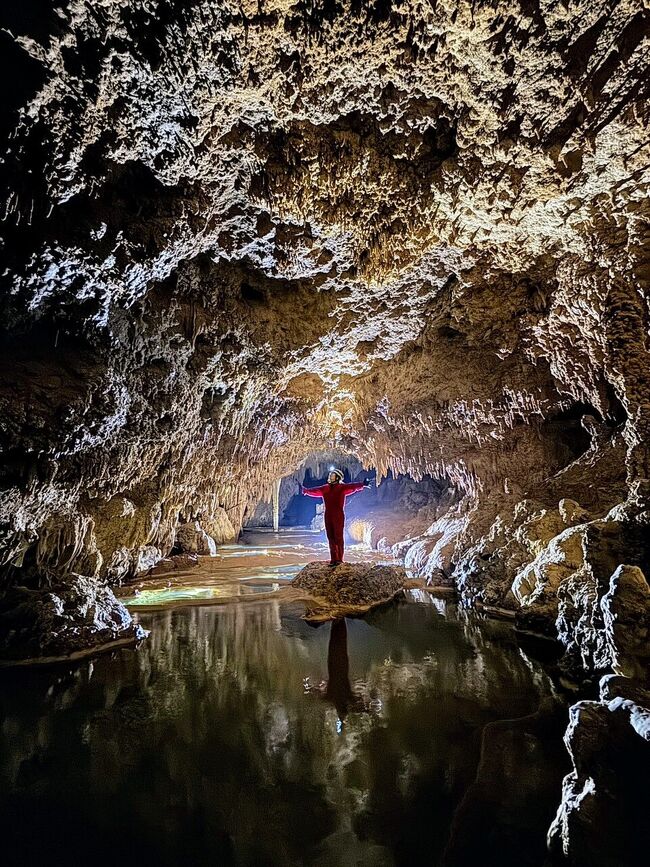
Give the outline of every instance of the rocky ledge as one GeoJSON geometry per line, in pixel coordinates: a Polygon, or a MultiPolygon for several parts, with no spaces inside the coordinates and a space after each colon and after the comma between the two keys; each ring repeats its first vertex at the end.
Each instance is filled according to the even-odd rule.
{"type": "Polygon", "coordinates": [[[3,595],[0,605],[0,666],[56,662],[78,658],[123,645],[135,643],[145,638],[148,633],[134,621],[125,606],[117,600],[111,589],[97,579],[74,574],[65,585],[43,591],[17,587],[3,595]]]}
{"type": "Polygon", "coordinates": [[[335,567],[323,562],[311,562],[305,566],[292,582],[292,586],[307,593],[309,598],[306,618],[313,621],[323,621],[346,616],[358,616],[381,604],[388,602],[404,589],[406,578],[405,570],[401,567],[381,564],[343,563],[335,567]]]}

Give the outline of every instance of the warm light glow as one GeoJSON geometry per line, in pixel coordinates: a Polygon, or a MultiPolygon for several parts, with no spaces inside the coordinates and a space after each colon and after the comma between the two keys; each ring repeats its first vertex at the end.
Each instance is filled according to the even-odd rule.
{"type": "Polygon", "coordinates": [[[375,529],[375,525],[369,520],[359,517],[354,517],[349,522],[347,528],[347,532],[349,536],[353,541],[362,545],[370,549],[372,545],[372,534],[375,529]]]}

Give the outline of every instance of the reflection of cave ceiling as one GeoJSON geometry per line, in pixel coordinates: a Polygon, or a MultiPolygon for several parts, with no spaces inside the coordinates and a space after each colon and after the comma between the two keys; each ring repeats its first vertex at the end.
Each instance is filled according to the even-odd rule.
{"type": "Polygon", "coordinates": [[[2,14],[11,35],[2,34],[4,71],[15,84],[4,116],[3,345],[1,379],[5,557],[14,557],[47,526],[57,549],[91,550],[90,533],[124,508],[134,517],[129,548],[147,541],[164,549],[180,504],[224,505],[237,525],[250,494],[318,448],[342,447],[380,469],[446,475],[466,491],[539,482],[565,465],[588,445],[580,416],[592,414],[611,426],[624,422],[629,476],[647,476],[649,429],[648,320],[648,13],[642,2],[452,2],[343,0],[208,2],[64,2],[55,10],[33,0],[2,14]]]}

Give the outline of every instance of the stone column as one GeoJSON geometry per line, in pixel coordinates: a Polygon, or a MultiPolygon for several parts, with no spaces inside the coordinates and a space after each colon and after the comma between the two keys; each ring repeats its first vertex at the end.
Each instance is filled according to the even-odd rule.
{"type": "Polygon", "coordinates": [[[273,514],[273,528],[276,533],[279,529],[279,514],[280,492],[281,478],[273,482],[272,500],[273,514]]]}

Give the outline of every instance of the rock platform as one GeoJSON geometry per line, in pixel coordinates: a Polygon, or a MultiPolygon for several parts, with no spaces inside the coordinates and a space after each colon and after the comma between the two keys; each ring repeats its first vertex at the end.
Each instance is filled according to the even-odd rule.
{"type": "Polygon", "coordinates": [[[405,571],[402,567],[385,564],[345,563],[333,567],[327,563],[316,561],[306,565],[291,583],[293,587],[305,592],[307,599],[307,612],[305,616],[308,621],[318,622],[345,617],[360,616],[375,607],[390,601],[403,591],[407,580],[405,571]]]}

